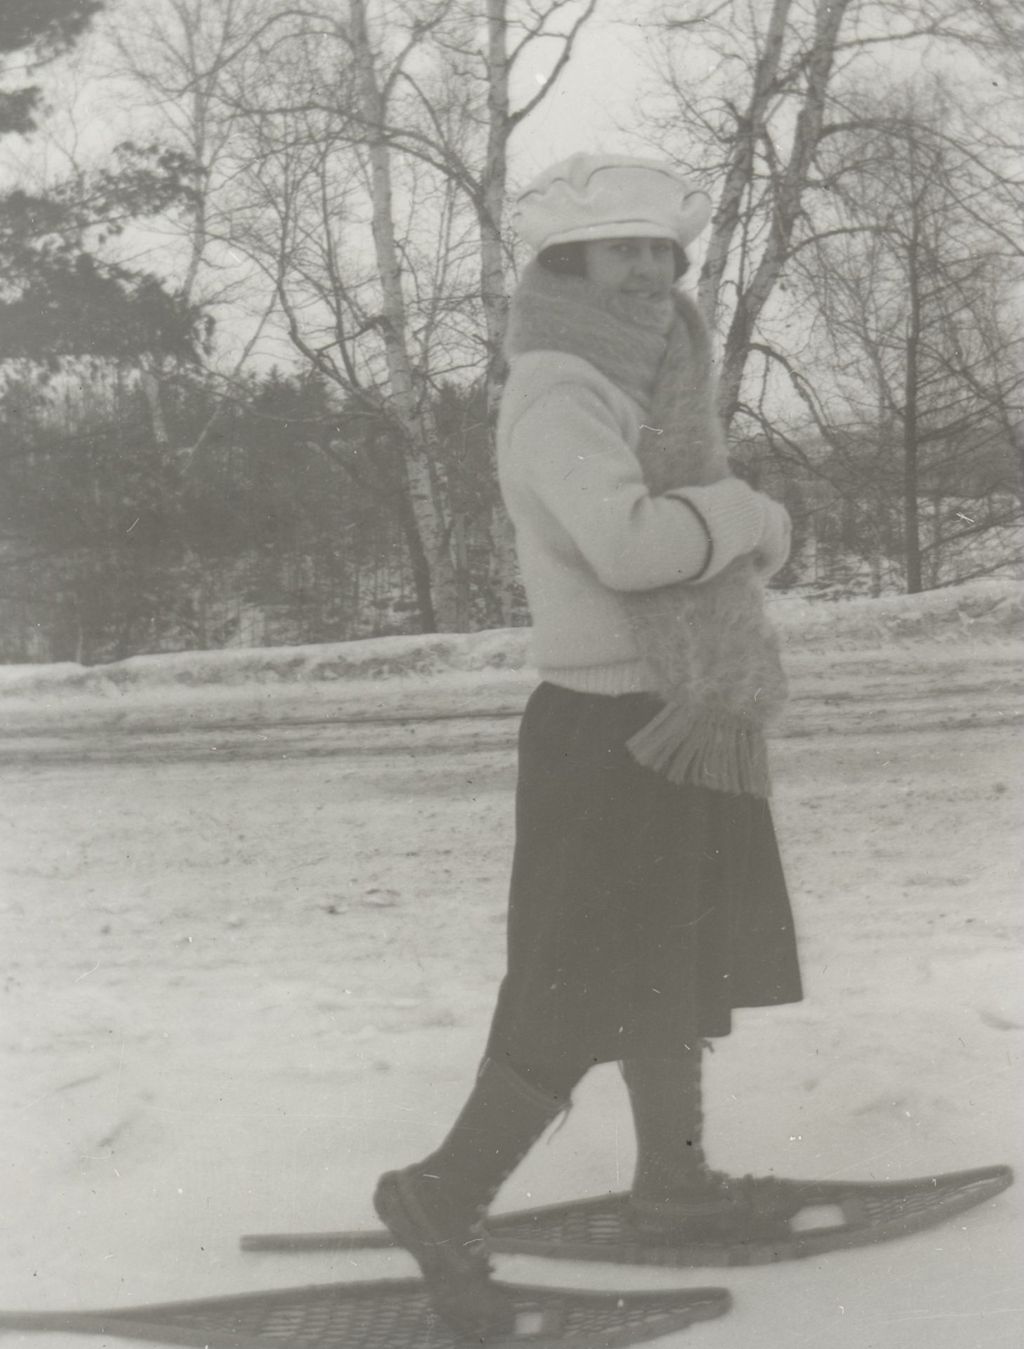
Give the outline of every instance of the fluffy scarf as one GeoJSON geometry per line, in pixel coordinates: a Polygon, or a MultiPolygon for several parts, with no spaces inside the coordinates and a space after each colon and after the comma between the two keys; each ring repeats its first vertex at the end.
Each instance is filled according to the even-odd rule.
{"type": "MultiPolygon", "coordinates": [[[[628,742],[633,758],[678,783],[689,783],[727,792],[768,796],[769,784],[764,727],[785,701],[786,688],[776,638],[764,612],[763,589],[749,557],[739,558],[707,581],[621,594],[640,652],[654,674],[665,707],[628,742]]],[[[635,452],[652,496],[674,488],[708,485],[730,475],[723,429],[716,413],[709,336],[695,304],[678,293],[667,306],[601,290],[583,278],[555,276],[534,262],[527,268],[513,298],[507,343],[509,358],[531,350],[566,351],[587,361],[641,406],[645,420],[635,452]]]]}

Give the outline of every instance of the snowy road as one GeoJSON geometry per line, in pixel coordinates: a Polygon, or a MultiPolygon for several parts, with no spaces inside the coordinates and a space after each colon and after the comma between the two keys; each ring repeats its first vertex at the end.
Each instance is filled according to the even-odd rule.
{"type": "MultiPolygon", "coordinates": [[[[1,943],[8,952],[0,1043],[4,1104],[2,1306],[43,1307],[123,1304],[411,1270],[405,1256],[247,1256],[236,1249],[241,1231],[367,1224],[372,1177],[437,1142],[475,1068],[500,967],[513,771],[514,716],[526,685],[512,680],[471,693],[410,685],[378,690],[353,723],[298,701],[274,722],[127,714],[117,726],[49,714],[0,738],[1,943]]],[[[777,813],[799,920],[808,996],[801,1006],[747,1015],[710,1060],[711,1160],[737,1170],[884,1179],[999,1161],[1024,1164],[1020,873],[1021,755],[1019,649],[919,647],[792,659],[794,702],[775,747],[777,813]]],[[[1023,1344],[1021,1198],[1016,1189],[945,1227],[884,1246],[764,1269],[665,1273],[502,1260],[505,1277],[607,1287],[723,1283],[735,1294],[731,1315],[658,1343],[707,1349],[1012,1349],[1023,1344]]],[[[626,1185],[633,1149],[623,1089],[608,1067],[586,1080],[568,1124],[534,1153],[501,1197],[505,1207],[626,1185]]],[[[9,1336],[12,1345],[75,1349],[71,1336],[9,1336]]]]}
{"type": "MultiPolygon", "coordinates": [[[[308,698],[272,707],[144,707],[115,715],[103,704],[62,719],[53,707],[0,724],[0,764],[55,762],[215,760],[459,751],[513,746],[521,707],[532,685],[529,676],[519,675],[473,690],[460,685],[395,683],[374,686],[372,695],[348,696],[339,705],[311,708],[308,698]]],[[[831,660],[794,654],[787,660],[792,696],[776,738],[1018,726],[1024,714],[1024,672],[1017,643],[992,643],[981,658],[968,646],[961,652],[921,643],[889,653],[841,651],[831,660]]]]}

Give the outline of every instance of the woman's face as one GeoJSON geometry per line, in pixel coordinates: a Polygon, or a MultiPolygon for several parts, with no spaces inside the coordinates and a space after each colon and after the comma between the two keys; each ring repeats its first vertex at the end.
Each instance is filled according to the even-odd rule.
{"type": "Polygon", "coordinates": [[[635,237],[631,238],[595,240],[584,242],[584,259],[587,279],[601,288],[647,299],[662,300],[670,294],[675,278],[675,255],[672,241],[667,239],[635,237]]]}

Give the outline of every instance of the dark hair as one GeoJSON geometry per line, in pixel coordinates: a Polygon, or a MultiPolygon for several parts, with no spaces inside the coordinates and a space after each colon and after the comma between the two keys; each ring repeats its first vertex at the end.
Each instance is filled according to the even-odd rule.
{"type": "MultiPolygon", "coordinates": [[[[557,275],[583,277],[586,273],[583,241],[573,241],[551,246],[541,251],[538,256],[538,261],[543,268],[557,275]]],[[[681,278],[689,268],[689,259],[684,250],[677,244],[673,242],[673,251],[675,259],[675,280],[681,278]]]]}

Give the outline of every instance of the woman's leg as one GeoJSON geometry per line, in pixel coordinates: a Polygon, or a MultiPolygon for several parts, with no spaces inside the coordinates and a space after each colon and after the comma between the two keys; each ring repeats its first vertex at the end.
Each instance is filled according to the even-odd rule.
{"type": "Polygon", "coordinates": [[[786,1214],[781,1216],[762,1183],[747,1177],[736,1179],[708,1168],[702,1146],[701,1049],[696,1045],[683,1056],[670,1058],[628,1058],[621,1065],[628,1087],[637,1136],[637,1165],[629,1209],[633,1225],[640,1237],[657,1244],[716,1243],[728,1245],[739,1239],[774,1239],[786,1229],[786,1214]]]}
{"type": "Polygon", "coordinates": [[[399,1242],[408,1249],[420,1265],[440,1314],[455,1328],[470,1336],[494,1334],[512,1329],[514,1317],[510,1298],[492,1285],[479,1222],[501,1186],[555,1117],[568,1107],[571,1090],[583,1072],[561,1073],[560,1081],[542,1068],[515,1068],[500,1059],[485,1058],[469,1096],[444,1141],[422,1161],[380,1177],[374,1201],[379,1216],[399,1242]]]}
{"type": "Polygon", "coordinates": [[[642,1204],[655,1206],[669,1202],[682,1192],[707,1186],[709,1173],[703,1149],[702,1067],[702,1046],[698,1043],[685,1049],[681,1056],[670,1058],[629,1057],[622,1061],[621,1068],[628,1090],[636,1134],[637,1154],[633,1190],[633,1199],[642,1204]]]}
{"type": "Polygon", "coordinates": [[[448,1227],[470,1226],[480,1220],[504,1182],[555,1117],[569,1105],[568,1097],[579,1075],[560,1092],[551,1089],[527,1068],[520,1069],[491,1058],[484,1059],[468,1099],[441,1144],[423,1160],[404,1170],[415,1177],[426,1205],[441,1216],[448,1227]]]}

